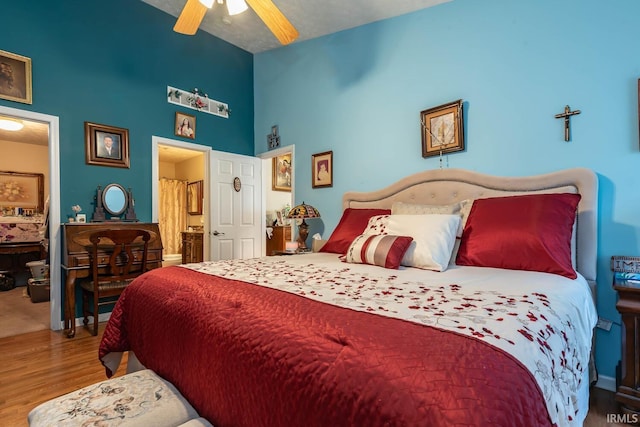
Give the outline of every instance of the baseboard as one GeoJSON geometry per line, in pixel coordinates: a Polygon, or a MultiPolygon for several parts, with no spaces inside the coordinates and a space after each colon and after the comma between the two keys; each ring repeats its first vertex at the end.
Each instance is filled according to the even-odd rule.
{"type": "Polygon", "coordinates": [[[616,381],[614,377],[610,377],[601,375],[598,376],[598,381],[596,382],[595,387],[596,387],[613,392],[617,391],[616,390],[616,381]]]}
{"type": "MultiPolygon", "coordinates": [[[[101,322],[105,322],[109,320],[111,313],[111,312],[107,313],[100,313],[98,317],[98,321],[101,322]]],[[[75,323],[76,327],[80,326],[84,326],[83,323],[83,317],[80,317],[75,319],[75,323]]],[[[94,321],[92,319],[90,316],[90,323],[94,321]]]]}

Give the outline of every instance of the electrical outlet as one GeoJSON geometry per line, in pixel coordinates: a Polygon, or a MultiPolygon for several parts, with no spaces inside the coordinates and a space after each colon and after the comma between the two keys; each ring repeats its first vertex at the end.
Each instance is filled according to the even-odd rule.
{"type": "Polygon", "coordinates": [[[598,320],[596,326],[598,328],[606,331],[610,331],[611,327],[613,322],[610,320],[602,318],[598,318],[598,320]]]}

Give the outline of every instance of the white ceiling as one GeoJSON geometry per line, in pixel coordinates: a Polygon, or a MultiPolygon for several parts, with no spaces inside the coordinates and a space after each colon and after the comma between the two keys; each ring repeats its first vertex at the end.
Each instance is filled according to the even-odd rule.
{"type": "MultiPolygon", "coordinates": [[[[273,0],[273,2],[297,29],[300,35],[294,43],[314,38],[412,12],[453,0],[273,0]]],[[[243,49],[252,53],[257,53],[280,47],[281,45],[255,13],[250,9],[241,14],[229,17],[226,12],[226,7],[216,2],[212,9],[208,11],[201,24],[200,29],[243,49]]],[[[141,0],[177,18],[187,0],[141,0]]]]}

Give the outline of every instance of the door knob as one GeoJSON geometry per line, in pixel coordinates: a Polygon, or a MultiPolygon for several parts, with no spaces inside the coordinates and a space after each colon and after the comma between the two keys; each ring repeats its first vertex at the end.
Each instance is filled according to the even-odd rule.
{"type": "Polygon", "coordinates": [[[222,235],[226,234],[223,232],[219,232],[216,230],[215,229],[212,233],[215,236],[222,235]]]}

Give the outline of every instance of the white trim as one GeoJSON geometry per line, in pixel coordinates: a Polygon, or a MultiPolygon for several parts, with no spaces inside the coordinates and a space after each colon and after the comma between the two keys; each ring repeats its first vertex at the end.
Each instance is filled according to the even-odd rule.
{"type": "Polygon", "coordinates": [[[615,378],[607,376],[599,375],[598,377],[598,381],[596,382],[595,387],[596,387],[613,392],[616,392],[616,382],[615,378]]]}
{"type": "Polygon", "coordinates": [[[50,329],[59,330],[63,328],[62,300],[61,249],[60,243],[61,239],[60,232],[60,176],[59,145],[59,118],[55,116],[7,107],[0,106],[0,114],[46,123],[49,125],[49,191],[49,244],[51,296],[50,301],[50,329]]]}
{"type": "MultiPolygon", "coordinates": [[[[202,152],[204,156],[204,180],[203,193],[206,197],[202,206],[206,206],[210,193],[210,158],[212,151],[211,147],[199,144],[177,140],[152,135],[152,222],[159,222],[159,210],[158,206],[159,202],[158,183],[160,178],[159,173],[159,145],[164,145],[202,152]]],[[[209,209],[204,209],[203,213],[204,219],[204,235],[209,236],[209,209]]],[[[204,260],[208,259],[210,247],[207,239],[203,239],[204,260]]]]}

